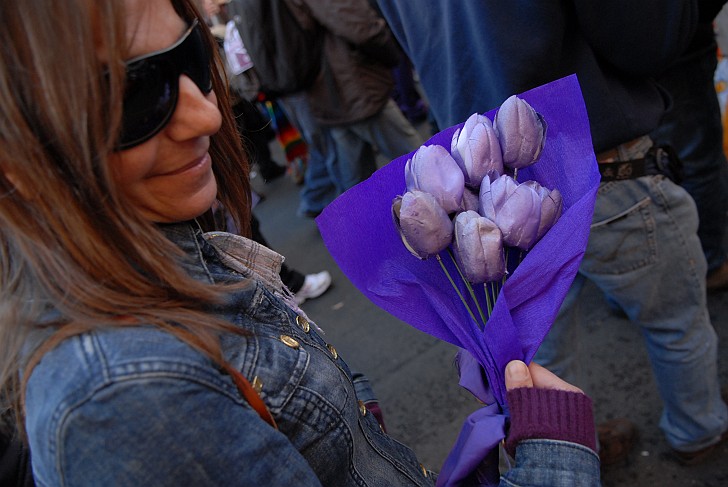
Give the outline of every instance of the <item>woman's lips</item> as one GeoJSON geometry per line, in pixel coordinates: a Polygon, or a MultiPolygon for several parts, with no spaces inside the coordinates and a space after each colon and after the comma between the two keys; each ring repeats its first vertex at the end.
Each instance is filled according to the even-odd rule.
{"type": "Polygon", "coordinates": [[[206,153],[201,157],[180,168],[173,171],[161,174],[161,176],[172,176],[180,174],[191,170],[200,169],[210,164],[210,158],[209,153],[206,153]]]}

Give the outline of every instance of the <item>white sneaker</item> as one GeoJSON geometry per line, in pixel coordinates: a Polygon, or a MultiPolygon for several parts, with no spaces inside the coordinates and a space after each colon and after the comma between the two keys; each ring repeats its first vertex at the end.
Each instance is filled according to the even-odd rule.
{"type": "Polygon", "coordinates": [[[294,296],[296,302],[299,306],[308,299],[316,298],[323,294],[329,287],[331,283],[331,276],[328,271],[323,271],[315,274],[309,274],[305,276],[304,284],[298,292],[294,296]]]}

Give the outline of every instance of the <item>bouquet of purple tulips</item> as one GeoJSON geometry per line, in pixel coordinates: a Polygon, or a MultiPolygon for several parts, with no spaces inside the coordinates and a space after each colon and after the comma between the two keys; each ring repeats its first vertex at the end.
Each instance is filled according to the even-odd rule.
{"type": "Polygon", "coordinates": [[[570,76],[507,99],[498,110],[472,115],[466,122],[439,132],[417,151],[394,160],[332,202],[316,220],[327,248],[351,282],[375,304],[412,326],[461,348],[458,360],[460,383],[486,405],[467,419],[458,440],[440,473],[438,485],[456,483],[478,467],[505,435],[507,409],[504,370],[507,363],[515,358],[529,363],[549,329],[576,274],[586,246],[600,177],[593,150],[587,114],[576,77],[570,76]]]}
{"type": "Polygon", "coordinates": [[[517,255],[515,266],[525,254],[557,221],[562,211],[562,198],[558,189],[549,190],[535,181],[517,182],[518,170],[537,162],[544,146],[547,126],[544,118],[525,101],[514,95],[507,99],[499,109],[493,122],[485,116],[475,113],[453,133],[450,152],[440,145],[422,146],[406,163],[404,169],[407,193],[394,199],[391,212],[405,247],[420,260],[435,256],[457,294],[459,290],[439,255],[445,250],[452,260],[470,295],[477,311],[477,316],[467,300],[461,296],[462,301],[474,321],[485,326],[499,292],[509,273],[507,254],[517,255]],[[486,314],[475,295],[472,285],[485,284],[486,314]]]}

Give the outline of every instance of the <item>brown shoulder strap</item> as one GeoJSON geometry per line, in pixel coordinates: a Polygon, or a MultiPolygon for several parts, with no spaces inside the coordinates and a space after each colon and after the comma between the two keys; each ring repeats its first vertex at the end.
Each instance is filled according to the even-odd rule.
{"type": "Polygon", "coordinates": [[[254,410],[258,413],[260,417],[274,428],[278,429],[275,420],[260,396],[243,374],[228,363],[224,361],[223,366],[224,370],[229,374],[240,392],[254,410]]]}

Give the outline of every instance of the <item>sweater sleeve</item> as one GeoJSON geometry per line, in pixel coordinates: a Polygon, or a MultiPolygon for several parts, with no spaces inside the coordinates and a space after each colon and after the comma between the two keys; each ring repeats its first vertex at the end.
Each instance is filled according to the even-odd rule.
{"type": "Polygon", "coordinates": [[[585,446],[596,451],[596,439],[591,398],[581,393],[550,389],[526,388],[518,388],[508,392],[508,401],[510,406],[511,420],[511,425],[505,446],[510,455],[515,456],[515,452],[518,442],[528,439],[549,439],[567,441],[585,446]]]}

